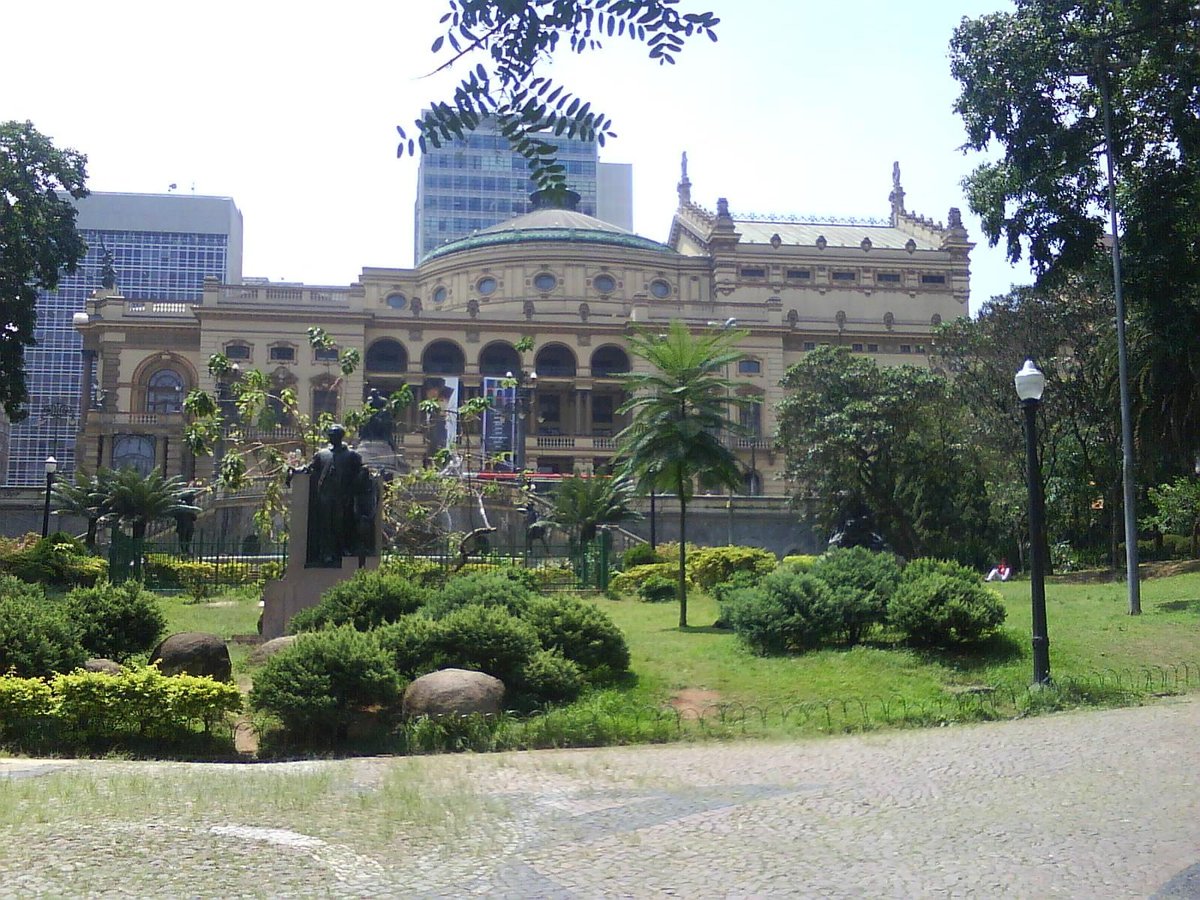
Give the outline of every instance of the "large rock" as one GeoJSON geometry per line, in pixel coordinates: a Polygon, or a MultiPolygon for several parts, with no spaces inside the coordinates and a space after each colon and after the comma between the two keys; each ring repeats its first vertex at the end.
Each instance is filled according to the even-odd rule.
{"type": "Polygon", "coordinates": [[[474,714],[496,714],[502,711],[505,689],[503,682],[492,676],[480,672],[451,668],[433,672],[415,679],[406,689],[403,699],[403,711],[408,717],[429,716],[456,716],[474,714]]]}
{"type": "Polygon", "coordinates": [[[262,665],[266,660],[280,651],[294,644],[299,635],[289,635],[269,640],[259,645],[251,652],[247,663],[252,666],[262,665]]]}
{"type": "Polygon", "coordinates": [[[83,669],[88,672],[108,674],[113,675],[119,675],[125,672],[125,667],[113,660],[104,658],[91,658],[84,662],[83,669]]]}
{"type": "Polygon", "coordinates": [[[196,676],[209,676],[219,681],[229,681],[231,676],[231,661],[225,642],[216,635],[200,632],[185,632],[172,635],[163,640],[153,651],[150,658],[151,664],[157,662],[162,673],[168,675],[186,674],[196,676]]]}

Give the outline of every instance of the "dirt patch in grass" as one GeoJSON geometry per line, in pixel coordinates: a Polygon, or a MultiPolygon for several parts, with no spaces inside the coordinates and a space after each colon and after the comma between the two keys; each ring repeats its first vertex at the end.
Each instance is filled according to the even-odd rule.
{"type": "Polygon", "coordinates": [[[716,691],[697,688],[685,688],[676,692],[669,701],[670,705],[684,716],[700,717],[721,703],[721,695],[716,691]]]}
{"type": "MultiPolygon", "coordinates": [[[[1191,573],[1200,572],[1200,560],[1175,560],[1171,561],[1139,563],[1139,573],[1142,579],[1162,578],[1191,573]]],[[[1051,576],[1051,580],[1056,583],[1072,584],[1110,583],[1124,578],[1124,568],[1122,567],[1118,572],[1108,568],[1087,570],[1051,576]]]]}

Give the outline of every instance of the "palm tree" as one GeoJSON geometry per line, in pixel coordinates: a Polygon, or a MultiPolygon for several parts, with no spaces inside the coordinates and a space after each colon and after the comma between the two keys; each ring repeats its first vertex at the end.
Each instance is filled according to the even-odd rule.
{"type": "Polygon", "coordinates": [[[132,467],[126,467],[116,471],[102,468],[97,476],[100,492],[103,496],[104,517],[129,528],[134,539],[143,539],[149,523],[170,518],[181,512],[199,513],[200,509],[185,502],[184,495],[189,489],[179,476],[165,478],[159,470],[153,470],[144,476],[132,467]]]}
{"type": "Polygon", "coordinates": [[[600,526],[617,524],[639,515],[630,507],[634,486],[628,478],[619,475],[612,477],[592,477],[570,476],[563,479],[550,497],[552,509],[542,524],[567,532],[575,546],[582,547],[594,540],[600,526]]]}
{"type": "Polygon", "coordinates": [[[653,366],[653,371],[623,375],[631,395],[618,411],[634,415],[630,424],[617,436],[624,470],[640,488],[674,492],[680,501],[678,589],[681,627],[687,627],[686,561],[686,510],[696,476],[709,484],[732,488],[742,483],[735,455],[721,435],[745,431],[730,418],[731,408],[748,405],[751,400],[734,396],[726,371],[741,355],[737,347],[746,332],[719,328],[693,335],[681,321],[673,321],[665,335],[637,332],[629,340],[633,355],[653,366]]]}
{"type": "Polygon", "coordinates": [[[74,482],[66,480],[57,480],[53,483],[52,492],[56,508],[56,514],[74,515],[85,519],[88,525],[85,543],[89,551],[95,551],[96,540],[99,521],[104,514],[103,502],[104,497],[100,487],[98,477],[89,475],[77,469],[74,482]]]}

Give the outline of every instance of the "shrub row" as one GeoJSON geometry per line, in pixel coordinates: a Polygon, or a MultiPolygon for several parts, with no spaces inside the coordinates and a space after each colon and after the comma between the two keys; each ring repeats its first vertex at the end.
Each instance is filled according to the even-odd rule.
{"type": "Polygon", "coordinates": [[[31,535],[21,539],[3,541],[0,545],[0,573],[11,575],[29,583],[58,586],[90,585],[105,577],[108,565],[102,557],[89,555],[81,541],[63,532],[57,532],[39,540],[31,535]]]}

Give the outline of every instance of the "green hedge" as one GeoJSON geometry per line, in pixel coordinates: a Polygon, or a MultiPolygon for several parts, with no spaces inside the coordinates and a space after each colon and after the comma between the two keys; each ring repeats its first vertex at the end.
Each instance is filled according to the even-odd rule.
{"type": "Polygon", "coordinates": [[[107,562],[100,557],[89,555],[81,541],[63,532],[58,532],[30,543],[31,538],[0,543],[0,573],[9,574],[31,583],[64,587],[93,584],[107,574],[107,562]]]}

